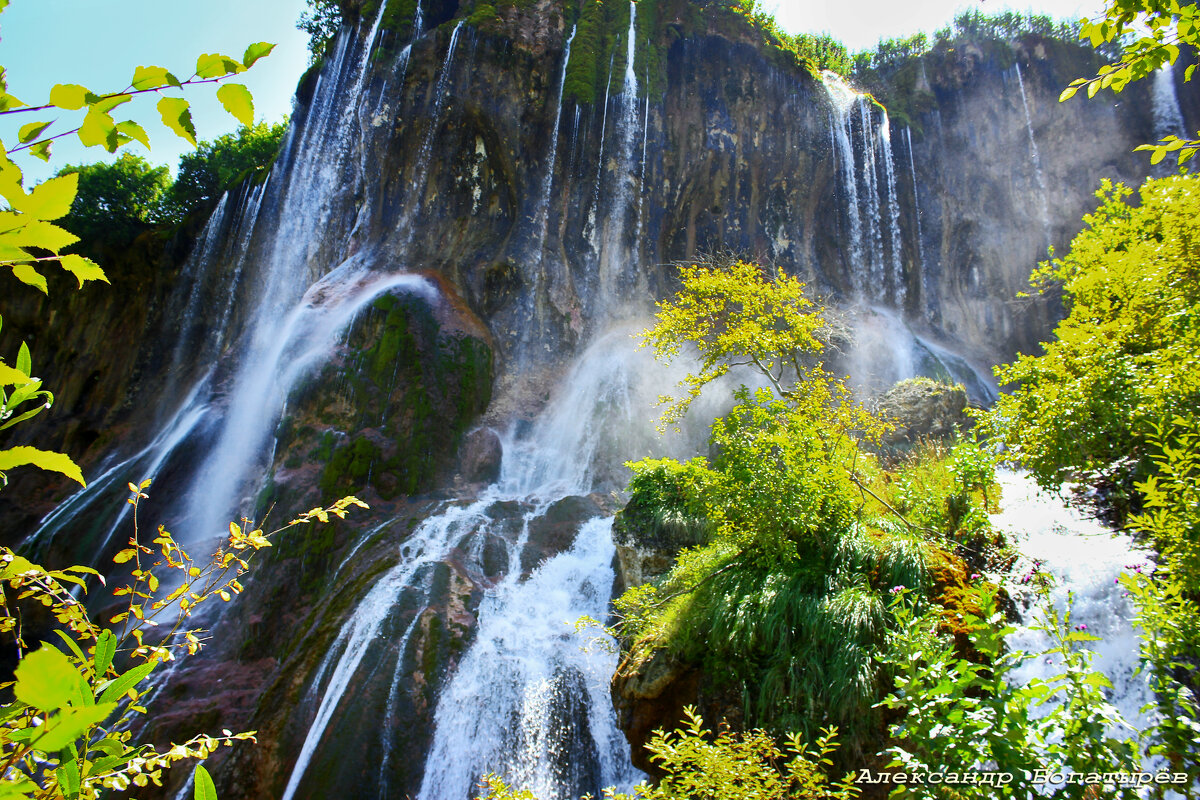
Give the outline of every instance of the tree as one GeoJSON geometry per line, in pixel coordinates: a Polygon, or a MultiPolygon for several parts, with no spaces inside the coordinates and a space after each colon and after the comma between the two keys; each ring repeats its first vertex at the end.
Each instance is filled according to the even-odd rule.
{"type": "MultiPolygon", "coordinates": [[[[1076,79],[1061,93],[1060,102],[1069,99],[1080,89],[1085,88],[1090,99],[1102,88],[1110,88],[1118,94],[1130,83],[1144,78],[1163,66],[1175,64],[1183,46],[1200,47],[1200,14],[1195,3],[1187,0],[1108,0],[1103,18],[1082,21],[1080,38],[1088,40],[1094,48],[1107,44],[1121,44],[1120,60],[1102,66],[1094,77],[1076,79]]],[[[1179,164],[1186,163],[1200,147],[1200,138],[1186,139],[1171,134],[1155,145],[1143,145],[1136,149],[1152,151],[1152,163],[1159,163],[1169,152],[1177,152],[1179,164]]],[[[1197,66],[1191,63],[1184,72],[1184,81],[1190,81],[1197,66]]]]}
{"type": "Polygon", "coordinates": [[[309,0],[309,6],[301,15],[296,25],[298,29],[308,34],[310,38],[308,45],[310,56],[310,63],[314,63],[323,56],[329,44],[336,35],[342,24],[340,4],[337,0],[309,0]]]}
{"type": "Polygon", "coordinates": [[[212,141],[200,142],[195,151],[181,155],[175,182],[164,195],[162,205],[157,214],[166,222],[179,222],[190,212],[206,204],[215,203],[222,193],[247,177],[262,177],[273,163],[287,128],[286,120],[270,125],[263,122],[242,126],[234,133],[223,135],[212,141]]]}
{"type": "Polygon", "coordinates": [[[159,206],[171,182],[169,170],[161,166],[155,167],[139,156],[124,152],[115,162],[63,167],[57,176],[78,174],[78,189],[69,213],[62,220],[61,225],[81,240],[89,256],[96,256],[106,248],[124,247],[158,220],[159,206]]]}
{"type": "Polygon", "coordinates": [[[1087,226],[1072,242],[1067,256],[1042,263],[1031,277],[1040,292],[1061,288],[1068,313],[1040,356],[1026,355],[996,371],[999,381],[1014,384],[985,419],[986,429],[1013,452],[1045,488],[1088,473],[1130,472],[1134,480],[1144,479],[1154,471],[1146,441],[1156,427],[1195,409],[1200,401],[1200,333],[1195,324],[1200,284],[1194,249],[1200,238],[1200,177],[1181,176],[1147,181],[1139,191],[1139,203],[1131,203],[1132,189],[1106,182],[1097,194],[1101,205],[1083,220],[1087,226]]]}

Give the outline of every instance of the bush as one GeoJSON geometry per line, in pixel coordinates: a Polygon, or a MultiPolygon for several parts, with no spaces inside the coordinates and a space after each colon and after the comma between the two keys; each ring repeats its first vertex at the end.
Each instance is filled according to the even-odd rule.
{"type": "Polygon", "coordinates": [[[1040,356],[1021,355],[1015,363],[996,369],[999,381],[1015,385],[984,419],[984,430],[1008,448],[1045,488],[1089,474],[1110,474],[1128,469],[1138,481],[1155,472],[1146,441],[1156,426],[1200,406],[1200,327],[1195,324],[1195,307],[1200,301],[1200,278],[1193,247],[1200,236],[1200,178],[1193,175],[1146,181],[1140,191],[1140,204],[1130,204],[1131,189],[1105,182],[1098,194],[1100,208],[1083,219],[1087,226],[1072,242],[1068,256],[1040,264],[1032,279],[1042,293],[1061,290],[1068,313],[1040,356]],[[1122,465],[1132,455],[1131,468],[1122,465]]]}

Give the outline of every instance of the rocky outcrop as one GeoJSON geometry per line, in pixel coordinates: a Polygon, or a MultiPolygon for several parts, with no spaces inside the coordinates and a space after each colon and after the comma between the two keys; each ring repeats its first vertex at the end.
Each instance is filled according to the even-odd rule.
{"type": "Polygon", "coordinates": [[[897,383],[878,400],[878,413],[894,426],[883,438],[884,445],[910,444],[924,439],[949,437],[970,428],[973,422],[966,412],[968,400],[966,390],[960,385],[948,385],[925,378],[914,378],[897,383]]]}

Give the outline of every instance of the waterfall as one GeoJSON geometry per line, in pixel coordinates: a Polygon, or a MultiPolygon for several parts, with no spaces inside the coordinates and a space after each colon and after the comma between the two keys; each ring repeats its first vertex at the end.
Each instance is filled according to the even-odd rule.
{"type": "Polygon", "coordinates": [[[610,57],[610,67],[606,84],[604,101],[602,109],[602,124],[599,141],[596,174],[592,194],[592,201],[589,208],[587,223],[587,230],[591,232],[590,238],[594,249],[598,248],[595,238],[597,217],[600,197],[601,180],[603,173],[609,97],[612,81],[612,72],[615,61],[615,47],[610,57]]]}
{"type": "Polygon", "coordinates": [[[406,215],[404,222],[407,231],[405,239],[406,243],[410,242],[415,230],[414,222],[423,205],[434,141],[440,128],[451,78],[454,58],[461,30],[465,20],[460,20],[455,26],[452,32],[446,55],[434,93],[434,103],[430,116],[430,121],[418,153],[414,176],[410,183],[410,199],[407,205],[411,209],[406,215]]]}
{"type": "Polygon", "coordinates": [[[903,308],[906,298],[906,286],[902,262],[902,233],[889,119],[886,111],[876,105],[869,96],[857,93],[839,74],[825,70],[821,77],[832,109],[830,128],[831,147],[838,161],[849,233],[848,252],[855,290],[868,302],[883,302],[903,308]],[[856,149],[855,136],[856,117],[858,130],[856,149]]]}
{"type": "Polygon", "coordinates": [[[562,100],[568,66],[570,58],[571,45],[576,33],[576,25],[572,30],[566,41],[559,83],[554,123],[551,137],[550,148],[544,173],[537,211],[537,217],[539,232],[537,240],[537,260],[541,262],[548,227],[549,205],[553,184],[562,111],[562,100]]]}
{"type": "MultiPolygon", "coordinates": [[[[1154,135],[1156,140],[1161,140],[1170,135],[1187,138],[1186,126],[1179,104],[1172,65],[1164,64],[1153,74],[1152,91],[1152,107],[1154,123],[1154,135]]],[[[1163,177],[1172,173],[1171,160],[1169,156],[1153,167],[1156,177],[1163,177]]]]}
{"type": "Polygon", "coordinates": [[[921,278],[922,303],[927,313],[932,309],[931,301],[935,294],[929,282],[929,273],[926,267],[923,246],[923,237],[917,175],[915,167],[915,158],[911,135],[911,127],[905,126],[905,135],[909,158],[910,172],[913,190],[913,215],[916,227],[916,239],[918,260],[917,265],[921,278]]]}
{"type": "Polygon", "coordinates": [[[1048,202],[1048,194],[1040,157],[1033,130],[1032,121],[1021,71],[1019,64],[1014,64],[1023,107],[1030,150],[1030,156],[1039,190],[1039,200],[1043,227],[1047,245],[1052,244],[1050,229],[1048,202]]]}
{"type": "Polygon", "coordinates": [[[901,239],[900,212],[890,131],[890,121],[885,112],[883,118],[880,133],[880,137],[886,183],[888,214],[888,225],[890,236],[890,282],[894,304],[903,309],[907,294],[906,282],[904,277],[901,256],[902,244],[901,239]]]}
{"type": "MultiPolygon", "coordinates": [[[[484,772],[496,771],[521,784],[536,787],[542,800],[572,797],[613,784],[628,786],[639,777],[629,765],[628,745],[617,729],[607,687],[616,657],[608,648],[585,653],[568,625],[582,615],[604,618],[613,582],[610,518],[580,519],[573,545],[537,566],[528,564],[531,533],[561,501],[624,484],[610,470],[623,459],[672,446],[678,455],[689,451],[685,442],[661,444],[653,430],[653,401],[664,379],[662,368],[634,347],[626,329],[598,338],[579,358],[554,398],[527,434],[506,433],[499,479],[470,503],[450,502],[424,520],[400,546],[399,561],[376,580],[348,617],[310,685],[316,710],[284,793],[284,800],[297,797],[325,742],[337,742],[342,730],[360,729],[364,721],[344,709],[352,685],[361,695],[365,682],[387,674],[388,708],[413,670],[413,637],[430,606],[433,570],[455,552],[470,574],[485,575],[484,552],[492,545],[501,547],[506,567],[480,603],[475,639],[439,694],[420,799],[466,798],[484,772]]],[[[393,719],[384,718],[376,748],[386,763],[395,733],[393,719]]]]}

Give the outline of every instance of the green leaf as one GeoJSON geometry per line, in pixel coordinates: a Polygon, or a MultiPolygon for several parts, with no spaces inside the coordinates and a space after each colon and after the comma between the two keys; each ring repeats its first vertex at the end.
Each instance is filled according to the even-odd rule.
{"type": "Polygon", "coordinates": [[[110,283],[102,269],[93,261],[85,257],[74,254],[62,255],[60,260],[61,266],[76,277],[81,289],[85,281],[98,280],[110,283]]]}
{"type": "Polygon", "coordinates": [[[156,66],[138,66],[135,70],[133,77],[130,83],[131,87],[136,90],[145,90],[159,88],[166,86],[180,87],[181,83],[171,72],[162,67],[156,66]]]}
{"type": "Polygon", "coordinates": [[[249,46],[246,50],[243,59],[243,64],[246,68],[250,68],[258,59],[265,57],[271,53],[275,47],[273,43],[259,42],[249,46]]]}
{"type": "Polygon", "coordinates": [[[83,122],[78,131],[78,138],[86,147],[101,146],[110,152],[114,152],[117,146],[116,131],[116,126],[112,117],[98,106],[91,106],[83,122]]]}
{"type": "Polygon", "coordinates": [[[217,90],[216,95],[227,111],[245,126],[252,127],[254,123],[254,110],[252,97],[250,92],[243,84],[228,83],[223,85],[217,90]]]}
{"type": "Polygon", "coordinates": [[[21,701],[42,710],[51,711],[67,706],[78,700],[81,690],[86,690],[86,683],[76,668],[64,654],[44,641],[41,647],[25,656],[15,671],[14,695],[21,701]]]}
{"type": "Polygon", "coordinates": [[[59,785],[68,800],[74,800],[79,797],[80,785],[80,778],[78,762],[73,759],[68,760],[64,759],[61,767],[56,771],[59,785]]]}
{"type": "MultiPolygon", "coordinates": [[[[87,663],[88,660],[80,648],[77,642],[60,629],[56,629],[55,633],[60,636],[81,663],[87,663]]],[[[90,697],[90,692],[86,692],[84,699],[85,704],[92,704],[89,701],[94,699],[90,697]]]]}
{"type": "Polygon", "coordinates": [[[68,214],[77,193],[79,176],[77,172],[49,179],[35,187],[31,193],[19,203],[13,205],[20,211],[38,220],[56,220],[68,214]]]}
{"type": "Polygon", "coordinates": [[[1064,102],[1074,96],[1077,91],[1077,87],[1070,87],[1070,86],[1063,90],[1059,97],[1059,102],[1064,102]]]}
{"type": "Polygon", "coordinates": [[[36,143],[28,149],[30,154],[48,163],[51,156],[52,143],[51,139],[36,143]]]}
{"type": "Polygon", "coordinates": [[[14,275],[17,279],[26,284],[37,288],[45,294],[48,294],[48,288],[44,276],[40,275],[35,268],[27,264],[12,264],[12,270],[14,275]]]}
{"type": "Polygon", "coordinates": [[[133,96],[123,93],[119,93],[98,98],[95,101],[88,104],[93,108],[106,113],[110,112],[118,106],[131,101],[133,96]]]}
{"type": "Polygon", "coordinates": [[[0,361],[0,387],[13,385],[20,386],[30,382],[30,377],[24,373],[0,361]]]}
{"type": "Polygon", "coordinates": [[[244,71],[245,67],[236,61],[226,56],[219,54],[203,54],[198,57],[195,71],[198,78],[207,79],[215,78],[244,71]]]}
{"type": "Polygon", "coordinates": [[[196,133],[187,100],[181,98],[163,97],[157,105],[164,124],[195,147],[196,143],[196,133]]]}
{"type": "Polygon", "coordinates": [[[133,140],[140,142],[148,149],[150,149],[150,140],[145,130],[137,122],[130,120],[126,120],[116,124],[117,131],[133,140]]]}
{"type": "Polygon", "coordinates": [[[0,450],[0,472],[22,465],[32,465],[44,470],[58,472],[86,486],[81,470],[67,455],[60,453],[40,450],[29,446],[19,446],[4,450],[0,450]]]}
{"type": "Polygon", "coordinates": [[[196,766],[194,776],[194,800],[217,800],[215,786],[211,777],[207,770],[201,765],[196,766]]]}
{"type": "Polygon", "coordinates": [[[24,222],[23,227],[5,236],[5,240],[22,247],[35,247],[50,251],[57,254],[64,248],[79,241],[79,237],[52,223],[42,220],[29,220],[24,222]]]}
{"type": "Polygon", "coordinates": [[[26,779],[13,776],[14,783],[8,783],[0,784],[0,800],[17,800],[31,797],[40,790],[37,785],[26,779]]]}
{"type": "Polygon", "coordinates": [[[31,742],[34,747],[47,753],[57,752],[75,741],[90,730],[95,725],[103,721],[116,707],[115,703],[81,708],[69,708],[53,716],[39,729],[46,731],[31,742]]]}
{"type": "Polygon", "coordinates": [[[26,343],[23,341],[19,348],[18,353],[17,360],[15,364],[17,370],[29,376],[32,376],[32,365],[31,354],[26,343]]]}
{"type": "Polygon", "coordinates": [[[44,122],[35,122],[27,124],[21,127],[18,133],[18,139],[20,143],[25,144],[37,139],[49,126],[53,124],[53,120],[44,122]]]}
{"type": "Polygon", "coordinates": [[[49,99],[49,104],[68,110],[77,110],[83,107],[86,103],[89,92],[85,87],[75,84],[58,84],[51,88],[49,99]]]}
{"type": "Polygon", "coordinates": [[[102,677],[110,666],[116,650],[116,637],[108,630],[104,630],[97,639],[95,651],[94,664],[97,677],[102,677]]]}
{"type": "Polygon", "coordinates": [[[99,698],[100,703],[116,702],[127,691],[135,686],[148,676],[159,663],[151,661],[129,670],[108,684],[99,698]]]}

